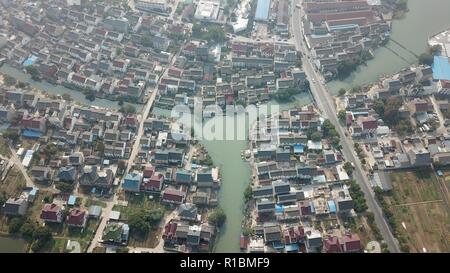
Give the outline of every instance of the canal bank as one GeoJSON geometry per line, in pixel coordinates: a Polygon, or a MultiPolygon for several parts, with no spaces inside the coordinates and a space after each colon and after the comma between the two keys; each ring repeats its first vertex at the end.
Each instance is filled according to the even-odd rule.
{"type": "MultiPolygon", "coordinates": [[[[219,193],[219,204],[224,210],[227,216],[226,224],[221,228],[219,238],[214,251],[219,253],[230,252],[239,252],[239,242],[241,231],[241,225],[243,217],[244,202],[243,193],[245,189],[251,181],[251,171],[249,163],[241,158],[241,151],[248,149],[248,140],[213,140],[211,141],[203,140],[199,142],[205,146],[215,165],[220,168],[221,180],[221,187],[219,193]]],[[[303,93],[297,96],[294,102],[279,104],[273,101],[268,104],[269,108],[273,105],[278,105],[280,111],[288,109],[293,107],[305,105],[311,103],[311,99],[308,93],[303,93]]],[[[235,118],[236,123],[246,122],[247,126],[255,120],[246,120],[245,114],[241,114],[234,117],[214,117],[217,118],[226,118],[225,122],[229,122],[235,118]]],[[[158,108],[154,108],[152,113],[158,116],[170,117],[172,111],[158,108]]],[[[246,129],[246,137],[248,131],[246,129]]],[[[265,105],[259,106],[264,107],[265,105]]]]}
{"type": "MultiPolygon", "coordinates": [[[[117,101],[112,101],[110,100],[97,98],[93,101],[87,100],[82,92],[75,90],[70,89],[60,85],[54,85],[47,82],[43,80],[41,81],[34,81],[31,76],[20,70],[6,63],[0,67],[0,73],[2,73],[10,76],[21,82],[28,83],[31,87],[47,93],[51,95],[62,95],[66,93],[70,95],[74,101],[80,104],[90,106],[94,106],[98,107],[115,109],[117,110],[121,108],[117,101]]],[[[143,105],[139,104],[124,103],[126,104],[130,104],[134,106],[138,112],[142,109],[143,105]]]]}
{"type": "Polygon", "coordinates": [[[392,21],[391,41],[384,47],[379,48],[374,51],[374,59],[367,62],[367,65],[362,65],[353,73],[349,77],[342,81],[337,80],[329,82],[327,85],[328,89],[335,95],[340,88],[348,89],[355,86],[367,84],[375,82],[383,75],[391,75],[412,64],[417,63],[417,59],[409,50],[418,55],[422,54],[428,50],[427,42],[429,37],[443,30],[450,28],[450,18],[449,14],[450,6],[450,1],[446,0],[408,0],[408,4],[409,10],[402,19],[392,21]],[[404,48],[393,41],[400,43],[404,48]],[[400,55],[402,57],[397,56],[394,52],[400,55]]]}

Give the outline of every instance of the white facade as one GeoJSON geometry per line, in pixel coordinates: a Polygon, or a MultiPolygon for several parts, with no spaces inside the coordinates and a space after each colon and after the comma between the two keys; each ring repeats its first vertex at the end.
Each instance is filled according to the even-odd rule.
{"type": "Polygon", "coordinates": [[[220,4],[215,2],[207,1],[200,1],[197,6],[197,8],[194,17],[199,20],[208,21],[213,21],[217,19],[219,14],[220,4]]]}
{"type": "Polygon", "coordinates": [[[145,11],[156,11],[165,12],[167,9],[167,5],[165,0],[137,0],[135,1],[135,5],[136,9],[139,9],[145,11]]]}

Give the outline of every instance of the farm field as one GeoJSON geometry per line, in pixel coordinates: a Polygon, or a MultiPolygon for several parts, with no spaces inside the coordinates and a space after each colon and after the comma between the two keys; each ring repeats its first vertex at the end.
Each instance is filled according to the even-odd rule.
{"type": "Polygon", "coordinates": [[[391,212],[395,220],[396,231],[400,240],[409,247],[410,252],[450,252],[450,219],[449,208],[443,196],[439,183],[434,174],[431,170],[422,170],[420,171],[407,171],[390,173],[390,177],[393,189],[391,193],[382,195],[384,199],[389,206],[391,212]]]}

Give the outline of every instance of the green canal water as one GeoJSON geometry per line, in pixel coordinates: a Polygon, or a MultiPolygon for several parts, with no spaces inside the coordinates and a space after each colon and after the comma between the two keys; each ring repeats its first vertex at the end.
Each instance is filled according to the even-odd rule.
{"type": "MultiPolygon", "coordinates": [[[[221,168],[221,177],[222,181],[219,198],[220,206],[224,208],[227,218],[225,226],[221,229],[220,237],[215,252],[239,252],[239,238],[241,231],[241,223],[243,216],[243,192],[252,177],[249,164],[241,159],[241,151],[247,149],[248,142],[244,140],[229,141],[201,141],[210,154],[215,164],[221,168]]],[[[419,55],[427,49],[427,39],[434,34],[450,27],[450,0],[409,0],[409,11],[403,19],[394,21],[392,30],[391,37],[419,55]]],[[[328,88],[334,93],[342,87],[347,88],[357,85],[367,84],[376,81],[382,74],[392,74],[417,61],[412,54],[391,41],[387,46],[402,56],[407,61],[403,60],[384,47],[375,51],[375,58],[367,63],[367,66],[362,66],[345,81],[333,81],[328,84],[328,88]]],[[[51,85],[44,82],[36,82],[31,80],[28,75],[5,64],[0,70],[0,72],[8,74],[28,83],[37,88],[52,94],[58,94],[69,93],[75,100],[88,105],[94,105],[113,108],[118,108],[117,102],[96,99],[94,102],[86,101],[81,93],[76,91],[51,85]]],[[[0,237],[0,252],[20,251],[24,246],[24,242],[6,237],[0,237]]],[[[294,103],[280,105],[280,111],[297,105],[302,105],[310,103],[310,97],[302,94],[294,103]]],[[[170,116],[170,111],[154,108],[153,113],[159,115],[170,116]]]]}
{"type": "MultiPolygon", "coordinates": [[[[221,186],[219,194],[219,204],[224,210],[227,216],[226,224],[221,228],[219,240],[214,251],[220,253],[239,252],[239,240],[241,232],[241,224],[243,217],[243,193],[251,179],[251,170],[248,162],[244,161],[241,157],[241,151],[248,149],[248,140],[203,140],[199,142],[204,145],[213,160],[214,164],[220,168],[221,180],[221,186]]],[[[294,107],[309,104],[311,101],[309,94],[304,93],[297,96],[295,102],[278,105],[280,111],[294,107]]],[[[248,120],[244,114],[236,115],[235,123],[241,122],[246,122],[247,126],[255,121],[253,120],[248,120]]],[[[158,108],[154,108],[153,113],[156,115],[170,117],[170,111],[158,108]]],[[[227,117],[214,117],[217,118],[225,118],[225,122],[230,122],[234,117],[225,116],[227,117]]],[[[269,102],[268,107],[277,104],[274,102],[269,102]]]]}
{"type": "Polygon", "coordinates": [[[25,252],[26,242],[23,240],[18,238],[14,238],[6,236],[0,236],[0,253],[23,253],[25,252]]]}
{"type": "MultiPolygon", "coordinates": [[[[450,0],[408,0],[409,11],[403,19],[393,21],[391,34],[391,38],[403,45],[408,49],[418,55],[425,52],[428,48],[427,42],[429,37],[444,30],[450,28],[450,0]]],[[[388,49],[383,47],[374,51],[375,58],[369,61],[366,66],[361,66],[345,80],[341,81],[332,81],[327,84],[329,90],[335,95],[340,88],[347,89],[359,85],[363,85],[377,81],[380,76],[394,74],[411,64],[418,63],[415,56],[394,42],[390,41],[387,46],[404,58],[401,58],[388,49]]]]}

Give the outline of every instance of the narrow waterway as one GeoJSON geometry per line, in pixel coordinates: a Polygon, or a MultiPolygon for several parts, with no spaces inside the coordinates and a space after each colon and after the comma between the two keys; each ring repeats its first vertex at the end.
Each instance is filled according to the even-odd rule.
{"type": "MultiPolygon", "coordinates": [[[[214,163],[221,168],[221,174],[222,184],[219,198],[220,206],[224,208],[227,218],[226,225],[222,228],[219,241],[216,247],[216,252],[239,252],[239,237],[241,230],[241,223],[243,216],[243,191],[250,181],[251,171],[248,163],[242,160],[240,154],[242,150],[247,149],[248,142],[244,140],[227,140],[225,141],[201,141],[212,157],[214,163]]],[[[409,11],[403,19],[394,21],[391,37],[419,55],[427,49],[427,39],[436,33],[450,27],[450,0],[409,0],[409,11]]],[[[406,62],[384,47],[375,51],[375,58],[367,63],[367,66],[362,66],[346,80],[329,82],[328,87],[333,93],[343,87],[347,88],[376,81],[382,74],[391,74],[397,72],[406,66],[417,61],[413,55],[391,41],[387,46],[399,54],[409,62],[406,62]]],[[[85,100],[84,95],[80,92],[42,82],[35,82],[26,74],[5,64],[0,71],[16,78],[21,81],[30,83],[35,88],[46,91],[51,94],[59,94],[68,93],[78,102],[90,105],[113,108],[119,108],[116,102],[98,99],[93,102],[85,100]]],[[[16,250],[23,253],[24,242],[7,237],[0,237],[0,251],[12,252],[16,250]]],[[[309,95],[299,95],[296,102],[280,105],[280,110],[310,103],[309,95]]],[[[154,108],[153,112],[157,115],[170,116],[170,111],[154,108]]]]}
{"type": "MultiPolygon", "coordinates": [[[[225,225],[221,228],[219,240],[215,248],[215,252],[223,253],[228,252],[239,252],[239,240],[241,232],[241,224],[243,217],[243,205],[244,207],[243,193],[251,179],[251,170],[248,162],[241,159],[241,151],[248,149],[248,140],[203,140],[199,142],[204,145],[213,160],[214,164],[220,168],[221,180],[221,186],[219,194],[219,203],[226,213],[227,219],[225,225]]],[[[277,105],[280,111],[297,106],[305,105],[311,103],[310,95],[305,93],[296,96],[296,100],[290,103],[278,104],[274,102],[270,102],[267,106],[277,105]]],[[[253,120],[248,120],[244,114],[239,114],[234,121],[241,124],[246,123],[247,127],[255,121],[253,120]]],[[[154,108],[152,112],[156,115],[170,117],[171,111],[158,108],[154,108]]],[[[225,118],[225,124],[236,117],[215,117],[215,118],[225,118]]],[[[244,134],[247,138],[247,129],[244,134]]]]}
{"type": "MultiPolygon", "coordinates": [[[[428,48],[427,42],[429,37],[450,27],[450,0],[408,0],[409,11],[404,18],[394,21],[392,27],[391,38],[405,46],[406,48],[419,55],[425,52],[428,48]]],[[[374,51],[375,58],[367,62],[367,66],[361,66],[345,80],[341,81],[333,81],[327,84],[329,90],[335,95],[340,88],[347,89],[358,85],[362,85],[374,82],[382,75],[388,75],[396,73],[402,69],[418,61],[412,54],[394,42],[390,41],[386,46],[400,55],[403,59],[396,55],[387,48],[382,47],[374,51]]]]}
{"type": "MultiPolygon", "coordinates": [[[[78,103],[83,105],[100,107],[104,108],[119,109],[122,107],[118,105],[118,102],[105,99],[101,99],[97,98],[93,101],[87,100],[82,92],[75,90],[70,89],[60,85],[54,85],[49,83],[45,81],[34,81],[31,76],[20,70],[6,63],[0,67],[0,73],[8,75],[15,78],[20,82],[29,83],[31,87],[53,95],[62,95],[66,93],[70,95],[74,101],[78,103]]],[[[136,108],[138,112],[144,107],[140,104],[131,104],[136,108]]]]}
{"type": "Polygon", "coordinates": [[[24,253],[25,251],[26,243],[23,239],[10,237],[6,236],[0,236],[0,253],[24,253]]]}

